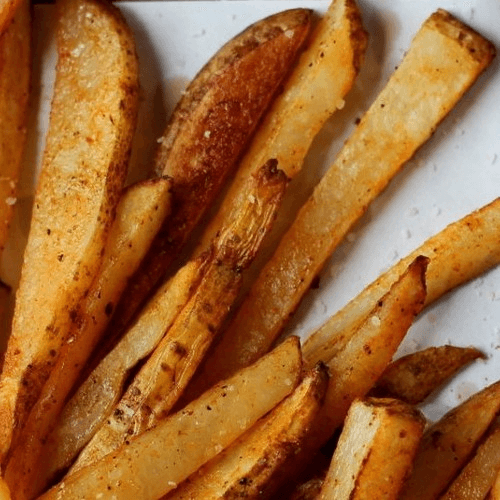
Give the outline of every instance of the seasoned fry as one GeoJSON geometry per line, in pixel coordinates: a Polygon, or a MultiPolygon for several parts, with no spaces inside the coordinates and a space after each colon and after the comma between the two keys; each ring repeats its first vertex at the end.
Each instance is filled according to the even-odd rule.
{"type": "Polygon", "coordinates": [[[7,240],[9,227],[13,213],[13,209],[17,199],[17,185],[26,139],[27,115],[31,76],[31,24],[30,3],[26,0],[22,0],[11,6],[7,5],[0,5],[0,73],[0,226],[0,256],[7,240]],[[5,32],[2,27],[4,10],[10,8],[15,9],[15,16],[5,32]]]}
{"type": "MultiPolygon", "coordinates": [[[[197,391],[256,359],[269,349],[330,255],[373,200],[414,153],[432,134],[441,121],[492,60],[494,53],[492,45],[443,11],[438,11],[426,21],[414,39],[404,59],[384,89],[369,109],[312,195],[300,211],[272,257],[264,267],[221,342],[199,379],[200,386],[197,391]]],[[[309,368],[321,359],[328,359],[328,353],[320,356],[311,353],[317,343],[323,349],[323,334],[319,334],[306,345],[309,368]]],[[[393,273],[389,281],[393,282],[398,273],[393,273]]],[[[405,268],[415,255],[399,269],[405,268]]]]}
{"type": "Polygon", "coordinates": [[[370,393],[371,396],[396,398],[414,405],[421,403],[434,391],[440,387],[443,383],[467,364],[479,358],[484,359],[484,354],[476,348],[470,347],[457,347],[448,345],[439,347],[431,347],[405,356],[390,364],[384,372],[370,393]]]}
{"type": "Polygon", "coordinates": [[[229,447],[204,466],[166,497],[165,500],[180,500],[198,498],[206,500],[248,498],[271,498],[273,493],[273,479],[294,455],[307,435],[321,404],[327,387],[328,379],[326,369],[322,364],[307,374],[297,389],[267,416],[259,422],[229,447]]]}
{"type": "Polygon", "coordinates": [[[491,488],[496,476],[500,470],[500,426],[497,422],[488,433],[485,440],[479,447],[475,454],[454,480],[444,495],[439,498],[443,500],[483,500],[491,488]]]}
{"type": "Polygon", "coordinates": [[[317,500],[368,500],[375,499],[396,500],[406,477],[411,470],[412,462],[420,441],[425,424],[425,419],[419,411],[408,405],[397,400],[368,398],[367,400],[356,400],[351,406],[328,472],[317,500]]]}
{"type": "MultiPolygon", "coordinates": [[[[172,216],[157,237],[148,255],[118,307],[111,330],[121,331],[163,276],[191,232],[215,198],[227,177],[231,174],[262,116],[268,107],[303,46],[310,29],[311,11],[304,9],[295,9],[273,15],[251,26],[220,49],[198,74],[185,92],[164,133],[155,163],[156,173],[171,176],[174,180],[173,190],[174,208],[172,216]]],[[[258,169],[273,157],[269,156],[259,163],[258,169]]]]}
{"type": "Polygon", "coordinates": [[[138,99],[138,70],[133,38],[123,18],[115,8],[98,0],[61,1],[59,7],[57,36],[59,58],[49,127],[41,171],[35,196],[34,209],[17,298],[12,331],[5,360],[0,389],[0,459],[4,459],[16,432],[21,429],[67,338],[74,316],[75,307],[86,293],[100,265],[107,234],[124,181],[136,118],[138,99]]]}
{"type": "Polygon", "coordinates": [[[401,500],[427,500],[436,499],[448,485],[455,475],[465,463],[470,454],[485,433],[500,409],[500,382],[496,382],[476,394],[460,405],[449,412],[440,420],[427,429],[423,437],[421,445],[414,462],[413,472],[406,484],[401,495],[401,500]]]}
{"type": "Polygon", "coordinates": [[[153,429],[136,437],[117,451],[65,478],[62,482],[40,497],[45,500],[56,499],[61,495],[74,500],[92,497],[107,492],[124,500],[156,500],[173,489],[201,466],[225,448],[295,389],[300,379],[301,357],[298,338],[291,338],[268,355],[224,382],[215,386],[184,409],[161,422],[153,429]]]}
{"type": "Polygon", "coordinates": [[[195,293],[127,389],[121,400],[103,425],[80,455],[72,471],[93,462],[113,450],[132,435],[136,435],[154,426],[160,420],[166,417],[186,386],[222,324],[241,286],[242,274],[254,258],[264,236],[268,232],[277,213],[287,181],[282,171],[276,169],[276,162],[269,161],[253,179],[253,185],[249,186],[248,197],[243,205],[235,207],[227,227],[214,242],[214,250],[210,264],[195,293]]]}
{"type": "Polygon", "coordinates": [[[396,264],[366,288],[311,336],[306,340],[303,349],[306,366],[312,366],[321,359],[330,358],[349,338],[356,329],[360,322],[364,321],[372,307],[386,291],[394,280],[417,255],[425,255],[431,259],[426,276],[427,293],[425,305],[429,305],[451,289],[476,277],[500,262],[500,246],[498,242],[498,233],[500,229],[500,197],[489,204],[451,224],[396,264]]]}
{"type": "Polygon", "coordinates": [[[61,349],[61,354],[41,392],[40,398],[32,409],[8,464],[5,475],[8,484],[17,485],[17,495],[21,489],[26,492],[27,497],[33,497],[32,490],[40,476],[36,464],[48,434],[55,424],[68,395],[76,381],[108,322],[113,305],[117,302],[127,283],[128,279],[141,262],[169,210],[169,198],[170,180],[166,178],[157,178],[128,187],[118,204],[116,217],[110,229],[109,236],[106,242],[102,266],[96,279],[92,284],[86,297],[79,309],[80,320],[72,325],[67,342],[61,349]]]}

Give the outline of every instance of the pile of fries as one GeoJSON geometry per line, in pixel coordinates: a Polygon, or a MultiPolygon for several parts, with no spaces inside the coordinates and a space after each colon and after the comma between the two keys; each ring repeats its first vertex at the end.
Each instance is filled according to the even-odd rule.
{"type": "MultiPolygon", "coordinates": [[[[299,175],[313,140],[344,106],[364,62],[369,40],[361,11],[354,0],[334,0],[322,16],[300,7],[261,19],[227,42],[194,77],[168,120],[147,179],[126,183],[138,120],[141,62],[137,56],[135,35],[118,8],[104,0],[57,0],[53,13],[58,58],[50,116],[8,344],[0,378],[0,499],[218,499],[223,498],[463,500],[500,500],[500,380],[488,385],[431,425],[419,407],[465,365],[486,356],[476,347],[436,346],[394,359],[417,315],[448,292],[493,268],[500,262],[500,197],[455,221],[392,266],[301,342],[295,334],[283,335],[292,316],[329,259],[370,206],[494,60],[495,48],[487,39],[443,9],[436,10],[421,26],[387,84],[368,108],[326,172],[270,251],[270,234],[282,212],[285,192],[299,175]],[[251,264],[265,255],[265,262],[257,274],[251,264]]],[[[28,0],[13,0],[0,7],[0,91],[1,127],[0,156],[2,203],[0,249],[6,244],[25,144],[32,68],[30,6],[28,0]]],[[[9,290],[3,286],[1,299],[5,305],[9,290]]]]}

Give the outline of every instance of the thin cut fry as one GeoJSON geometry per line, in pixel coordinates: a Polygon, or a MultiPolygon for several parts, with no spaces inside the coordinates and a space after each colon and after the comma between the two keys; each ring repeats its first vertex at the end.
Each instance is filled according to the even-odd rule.
{"type": "Polygon", "coordinates": [[[324,365],[320,365],[306,375],[297,389],[267,416],[259,422],[229,447],[204,466],[166,497],[165,500],[183,500],[197,498],[208,500],[247,498],[272,498],[274,484],[273,479],[294,455],[307,435],[322,402],[328,382],[328,376],[324,365]]]}
{"type": "Polygon", "coordinates": [[[126,286],[128,279],[141,262],[169,210],[169,198],[170,180],[166,178],[157,178],[130,186],[123,195],[117,207],[117,215],[111,227],[105,248],[102,266],[86,297],[79,306],[80,320],[72,325],[67,342],[61,349],[61,354],[41,392],[40,398],[32,409],[7,466],[5,476],[10,484],[23,485],[16,488],[18,493],[23,488],[29,498],[34,495],[37,479],[41,479],[37,465],[42,447],[55,424],[66,400],[108,322],[112,310],[126,286]]]}
{"type": "MultiPolygon", "coordinates": [[[[492,60],[494,53],[493,45],[443,11],[438,11],[426,21],[416,36],[403,60],[385,88],[367,112],[312,195],[300,211],[292,225],[282,239],[277,249],[260,274],[199,379],[202,388],[250,363],[269,349],[330,255],[373,200],[414,153],[432,134],[437,126],[492,60]]],[[[416,255],[412,255],[386,283],[392,282],[416,255]]],[[[328,359],[328,355],[307,360],[309,368],[321,359],[328,359]]],[[[309,352],[315,347],[309,342],[305,349],[309,352]]]]}
{"type": "Polygon", "coordinates": [[[4,33],[2,27],[2,11],[9,7],[0,5],[0,82],[0,233],[0,256],[7,240],[9,227],[17,197],[17,184],[22,161],[26,137],[27,115],[31,76],[31,26],[30,3],[26,0],[16,2],[15,9],[15,17],[4,33]]]}
{"type": "Polygon", "coordinates": [[[173,489],[201,466],[225,448],[295,389],[300,379],[301,357],[298,338],[291,338],[253,365],[214,387],[184,409],[161,422],[153,429],[131,440],[117,451],[65,478],[62,482],[40,497],[44,500],[70,498],[75,500],[93,497],[110,498],[115,495],[122,500],[156,500],[173,489]]]}
{"type": "Polygon", "coordinates": [[[421,403],[434,391],[438,389],[443,383],[467,364],[479,358],[484,359],[484,354],[476,348],[470,347],[457,347],[448,345],[439,347],[431,347],[405,356],[390,364],[384,372],[370,393],[371,396],[396,398],[414,405],[421,403]]]}
{"type": "Polygon", "coordinates": [[[358,400],[353,403],[347,416],[346,421],[320,494],[317,500],[369,500],[373,499],[396,500],[403,484],[412,466],[412,462],[420,441],[425,424],[425,419],[419,411],[408,405],[397,400],[368,398],[367,400],[358,400]]]}
{"type": "Polygon", "coordinates": [[[483,500],[491,488],[496,476],[500,470],[500,425],[497,423],[488,433],[485,440],[479,447],[475,454],[454,480],[444,495],[440,496],[440,500],[483,500]]]}
{"type": "Polygon", "coordinates": [[[0,387],[0,459],[4,459],[11,444],[15,440],[51,371],[75,319],[75,308],[87,291],[100,265],[107,234],[125,178],[135,124],[138,100],[138,70],[133,37],[117,9],[98,0],[60,0],[57,36],[59,57],[48,133],[41,171],[35,196],[33,213],[19,288],[17,292],[12,332],[9,342],[0,387]]]}
{"type": "Polygon", "coordinates": [[[428,428],[423,437],[421,445],[414,462],[413,472],[406,484],[401,495],[401,500],[434,500],[440,495],[463,465],[500,410],[500,381],[487,387],[448,413],[439,421],[428,428]]]}

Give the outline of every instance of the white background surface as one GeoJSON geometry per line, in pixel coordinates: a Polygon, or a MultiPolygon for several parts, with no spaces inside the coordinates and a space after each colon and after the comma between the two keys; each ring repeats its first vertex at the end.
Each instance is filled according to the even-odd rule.
{"type": "MultiPolygon", "coordinates": [[[[500,74],[498,58],[440,127],[435,135],[417,154],[373,205],[322,273],[319,289],[310,291],[288,330],[304,335],[320,324],[383,271],[445,226],[500,195],[500,74]]],[[[275,11],[301,6],[325,10],[328,4],[324,1],[219,1],[221,2],[135,2],[119,4],[136,35],[141,68],[142,106],[135,151],[133,179],[147,174],[152,151],[168,116],[185,85],[220,45],[254,21],[275,11]]],[[[500,49],[500,2],[496,0],[457,1],[447,0],[359,0],[365,26],[371,37],[365,63],[353,90],[347,97],[345,107],[325,127],[316,141],[299,178],[293,182],[285,206],[284,221],[289,220],[332,160],[360,116],[374,99],[403,55],[419,25],[438,7],[445,8],[484,35],[500,49]]],[[[472,393],[500,377],[500,269],[495,269],[471,283],[449,294],[419,317],[400,350],[400,355],[428,345],[475,345],[488,354],[487,360],[477,362],[466,370],[424,408],[429,418],[434,419],[472,393]]],[[[2,266],[2,278],[14,287],[18,279],[22,252],[28,232],[30,207],[38,155],[42,148],[50,103],[54,56],[51,46],[51,6],[36,9],[35,77],[29,148],[21,183],[12,235],[2,266]]]]}

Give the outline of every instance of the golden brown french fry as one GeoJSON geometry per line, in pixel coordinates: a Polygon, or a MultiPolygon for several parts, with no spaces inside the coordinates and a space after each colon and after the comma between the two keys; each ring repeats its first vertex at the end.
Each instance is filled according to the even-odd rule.
{"type": "Polygon", "coordinates": [[[27,115],[31,76],[31,24],[30,1],[23,0],[11,5],[5,4],[0,6],[0,133],[0,256],[7,240],[9,227],[13,213],[13,209],[17,199],[17,186],[23,155],[26,138],[27,115]],[[4,33],[2,17],[6,8],[15,10],[15,16],[4,33]]]}
{"type": "Polygon", "coordinates": [[[54,430],[48,439],[43,451],[44,457],[50,457],[39,464],[36,480],[38,484],[47,484],[55,476],[69,466],[79,452],[88,442],[122,396],[125,383],[132,369],[151,353],[193,294],[205,273],[207,265],[207,256],[203,256],[185,265],[177,274],[161,287],[142,312],[140,317],[116,346],[101,362],[79,388],[64,408],[54,430]]]}
{"type": "MultiPolygon", "coordinates": [[[[143,265],[134,278],[127,293],[118,306],[111,330],[121,331],[161,279],[191,232],[215,198],[227,177],[231,174],[262,116],[267,109],[302,48],[310,29],[311,11],[304,9],[295,9],[273,15],[251,26],[227,43],[201,70],[187,89],[173,115],[162,138],[155,164],[157,174],[170,175],[174,180],[173,190],[174,208],[172,216],[158,235],[143,265]]],[[[273,157],[268,156],[259,164],[258,169],[273,157]]]]}
{"type": "Polygon", "coordinates": [[[391,268],[368,286],[356,297],[306,340],[303,349],[306,366],[312,366],[319,360],[333,356],[367,316],[372,307],[388,289],[393,281],[417,255],[424,255],[430,258],[426,279],[427,290],[426,305],[429,305],[451,289],[476,277],[500,262],[500,246],[498,242],[498,233],[500,229],[500,197],[489,204],[475,211],[456,222],[449,225],[391,268]]]}
{"type": "Polygon", "coordinates": [[[445,494],[439,498],[443,500],[484,500],[492,487],[496,477],[500,470],[500,426],[498,422],[488,432],[483,443],[479,447],[473,456],[459,474],[453,481],[445,494]]]}
{"type": "Polygon", "coordinates": [[[116,448],[132,435],[136,435],[154,426],[160,420],[166,417],[180,396],[203,357],[215,335],[219,330],[236,297],[242,282],[242,273],[250,264],[255,256],[266,233],[270,230],[280,204],[287,182],[285,175],[276,168],[276,161],[270,161],[258,172],[249,188],[247,200],[240,206],[235,207],[226,227],[214,242],[214,249],[210,264],[196,291],[129,386],[121,400],[80,455],[72,471],[93,462],[116,448]]]}
{"type": "Polygon", "coordinates": [[[404,488],[400,500],[434,500],[440,495],[464,464],[500,410],[500,382],[496,382],[474,395],[466,401],[446,414],[443,418],[427,429],[422,439],[421,445],[414,461],[413,471],[404,488]]]}
{"type": "Polygon", "coordinates": [[[396,500],[406,478],[411,469],[413,460],[425,426],[425,420],[422,414],[412,406],[394,399],[385,399],[369,398],[367,399],[354,401],[349,411],[320,494],[317,500],[360,500],[377,499],[396,500]]]}
{"type": "Polygon", "coordinates": [[[222,498],[271,498],[274,491],[274,477],[278,476],[307,436],[321,405],[328,384],[328,374],[324,365],[319,365],[306,375],[297,389],[268,415],[254,426],[234,443],[201,468],[167,496],[165,500],[181,500],[199,498],[216,500],[222,498]]]}
{"type": "Polygon", "coordinates": [[[78,379],[85,364],[99,340],[111,314],[111,310],[117,302],[127,283],[128,279],[140,263],[169,211],[169,198],[170,180],[162,177],[138,183],[129,187],[122,196],[116,210],[116,217],[111,227],[104,251],[103,261],[97,277],[92,284],[86,297],[79,306],[79,320],[74,322],[70,331],[67,342],[61,349],[61,354],[41,392],[40,397],[32,409],[9,460],[5,474],[6,480],[12,485],[16,485],[17,495],[22,489],[28,497],[34,496],[33,491],[40,476],[37,463],[40,458],[40,453],[49,433],[55,424],[69,393],[78,379]]]}
{"type": "Polygon", "coordinates": [[[124,500],[132,499],[155,500],[166,494],[174,488],[241,435],[294,390],[300,380],[301,358],[298,338],[291,338],[253,365],[241,371],[233,377],[213,387],[198,399],[179,412],[158,423],[155,428],[132,439],[115,452],[67,477],[40,498],[45,500],[62,498],[82,498],[97,497],[103,492],[109,492],[124,500]]]}
{"type": "Polygon", "coordinates": [[[2,460],[22,427],[67,338],[77,305],[85,295],[100,265],[108,231],[124,181],[136,119],[138,99],[138,70],[133,37],[124,20],[115,7],[99,0],[61,0],[58,9],[57,39],[59,56],[48,133],[35,199],[30,231],[24,257],[20,286],[17,292],[12,334],[10,338],[0,385],[0,456],[2,460]]]}
{"type": "Polygon", "coordinates": [[[431,347],[400,358],[389,365],[370,392],[370,396],[395,398],[415,405],[421,403],[434,391],[440,387],[443,383],[470,362],[479,358],[484,359],[484,354],[476,348],[470,347],[458,347],[447,345],[439,347],[431,347]]]}
{"type": "MultiPolygon", "coordinates": [[[[250,363],[269,349],[330,255],[373,200],[414,153],[432,134],[441,121],[492,60],[495,51],[491,44],[443,11],[438,11],[427,20],[417,34],[403,60],[384,89],[367,112],[310,198],[301,209],[292,225],[282,239],[273,256],[264,267],[214,354],[208,361],[195,393],[217,380],[250,363]]],[[[307,361],[310,368],[319,360],[328,358],[328,354],[307,361]]],[[[315,348],[314,340],[305,345],[308,353],[315,348]]],[[[387,283],[392,282],[399,273],[393,273],[387,283]]],[[[415,255],[399,269],[407,267],[415,255]]],[[[320,348],[324,344],[321,335],[320,348]]]]}

